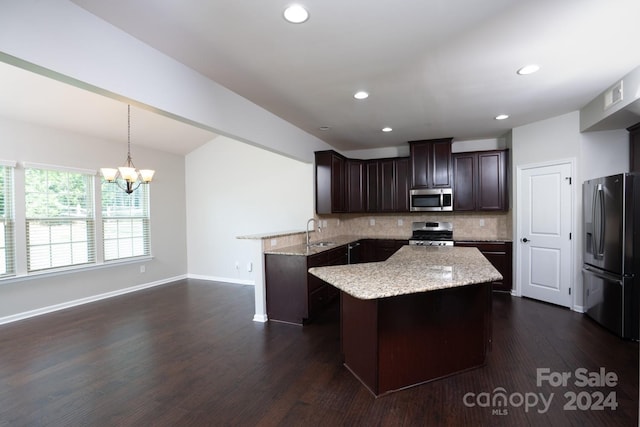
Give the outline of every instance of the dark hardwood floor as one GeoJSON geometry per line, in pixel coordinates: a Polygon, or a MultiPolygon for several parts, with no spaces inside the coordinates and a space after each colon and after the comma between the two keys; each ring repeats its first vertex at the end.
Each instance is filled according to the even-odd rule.
{"type": "Polygon", "coordinates": [[[487,366],[375,399],[341,364],[337,307],[331,308],[321,320],[304,327],[272,322],[265,324],[253,322],[253,287],[187,280],[10,324],[0,327],[0,426],[205,426],[209,425],[268,426],[358,425],[455,426],[505,425],[512,426],[634,426],[638,424],[638,343],[620,340],[580,314],[539,302],[496,293],[493,302],[493,348],[487,366]],[[618,376],[616,386],[578,386],[575,372],[579,367],[597,373],[602,368],[618,376]],[[536,384],[538,368],[548,368],[552,378],[563,372],[572,373],[566,385],[553,386],[547,381],[536,384]],[[605,397],[613,391],[618,408],[590,409],[602,392],[605,397]],[[564,410],[572,392],[577,395],[576,410],[564,410]],[[493,397],[507,396],[506,406],[492,405],[493,397]],[[547,400],[554,394],[546,411],[540,396],[547,400]],[[529,408],[520,399],[529,400],[529,408]]]}

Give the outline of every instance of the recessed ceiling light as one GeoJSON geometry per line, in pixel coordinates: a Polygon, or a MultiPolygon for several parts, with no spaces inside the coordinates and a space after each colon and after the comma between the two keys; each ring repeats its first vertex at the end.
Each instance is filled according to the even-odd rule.
{"type": "Polygon", "coordinates": [[[517,70],[517,74],[522,75],[526,75],[531,74],[537,72],[540,68],[540,66],[536,64],[529,64],[517,70]]]}
{"type": "Polygon", "coordinates": [[[319,130],[323,131],[327,131],[331,129],[330,128],[329,126],[323,126],[319,127],[319,130]]]}
{"type": "Polygon", "coordinates": [[[309,14],[307,10],[302,6],[297,4],[293,4],[288,7],[284,10],[283,16],[288,22],[297,24],[302,23],[308,20],[309,14]]]}
{"type": "Polygon", "coordinates": [[[495,117],[495,120],[504,120],[510,117],[508,116],[510,115],[504,114],[500,114],[495,117]]]}
{"type": "Polygon", "coordinates": [[[393,129],[390,127],[385,127],[381,129],[383,130],[381,131],[386,132],[391,132],[393,129]]]}
{"type": "Polygon", "coordinates": [[[367,92],[363,91],[359,91],[353,95],[354,97],[355,98],[360,100],[365,99],[369,97],[369,95],[367,92]]]}

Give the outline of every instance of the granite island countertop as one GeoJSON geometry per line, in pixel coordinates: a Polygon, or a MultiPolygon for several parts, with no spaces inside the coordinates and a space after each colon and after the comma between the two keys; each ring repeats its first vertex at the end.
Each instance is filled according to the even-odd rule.
{"type": "Polygon", "coordinates": [[[470,285],[501,280],[502,276],[480,252],[477,248],[467,247],[433,247],[405,245],[387,260],[380,262],[310,268],[308,272],[354,297],[361,299],[375,299],[470,285]]]}

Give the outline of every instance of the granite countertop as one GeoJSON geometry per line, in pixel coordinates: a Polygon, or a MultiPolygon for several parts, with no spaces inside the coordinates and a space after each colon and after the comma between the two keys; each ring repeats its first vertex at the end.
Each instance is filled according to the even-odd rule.
{"type": "Polygon", "coordinates": [[[311,239],[311,243],[322,241],[331,242],[332,244],[325,246],[308,246],[304,243],[292,246],[274,249],[268,249],[263,252],[266,254],[293,255],[302,256],[307,256],[312,255],[354,242],[361,239],[361,237],[355,236],[348,236],[344,235],[342,236],[338,236],[323,238],[319,238],[315,236],[311,239]]]}
{"type": "Polygon", "coordinates": [[[315,254],[364,239],[375,239],[398,240],[409,240],[410,236],[406,236],[406,238],[400,237],[379,236],[373,237],[369,236],[349,235],[345,235],[323,238],[321,234],[320,235],[316,235],[311,239],[311,243],[322,241],[331,242],[331,244],[327,246],[313,246],[307,247],[305,243],[297,245],[274,249],[268,249],[263,252],[266,254],[289,255],[304,256],[314,255],[315,254]]]}
{"type": "Polygon", "coordinates": [[[387,260],[383,262],[309,268],[310,273],[354,297],[361,299],[374,299],[436,290],[501,280],[502,276],[480,252],[477,248],[465,247],[430,247],[405,245],[387,260]]]}
{"type": "MultiPolygon", "coordinates": [[[[324,238],[316,233],[312,239],[312,243],[320,241],[325,241],[333,243],[327,246],[313,246],[307,247],[304,243],[302,244],[274,249],[268,249],[263,252],[266,254],[286,255],[301,256],[307,256],[312,255],[364,239],[408,240],[410,239],[411,234],[403,237],[397,236],[381,236],[359,235],[343,235],[324,238]]],[[[454,241],[467,242],[503,242],[512,241],[509,239],[489,239],[467,238],[456,238],[454,235],[454,241]]]]}
{"type": "Polygon", "coordinates": [[[263,233],[248,235],[236,236],[237,239],[256,240],[262,240],[272,238],[281,237],[305,233],[305,230],[286,230],[288,231],[268,232],[263,233]]]}
{"type": "Polygon", "coordinates": [[[506,237],[486,237],[470,236],[472,237],[456,235],[454,231],[453,241],[458,242],[480,242],[478,243],[487,242],[511,242],[513,239],[506,237]]]}

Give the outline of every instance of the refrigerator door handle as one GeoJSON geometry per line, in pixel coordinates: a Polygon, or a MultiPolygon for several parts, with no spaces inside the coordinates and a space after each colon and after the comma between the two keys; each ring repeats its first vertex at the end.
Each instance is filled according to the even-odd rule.
{"type": "Polygon", "coordinates": [[[593,227],[594,232],[593,253],[595,259],[601,259],[604,257],[605,229],[605,222],[604,190],[602,184],[598,184],[594,190],[592,209],[593,227]]]}
{"type": "Polygon", "coordinates": [[[587,267],[583,267],[582,271],[593,275],[599,278],[612,282],[617,283],[622,286],[623,285],[623,281],[619,276],[615,276],[604,272],[593,269],[591,267],[585,266],[587,267]]]}
{"type": "Polygon", "coordinates": [[[592,193],[591,213],[593,232],[593,239],[591,243],[591,251],[595,259],[598,259],[598,227],[596,213],[596,209],[598,197],[598,191],[596,186],[592,193]]]}

